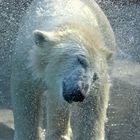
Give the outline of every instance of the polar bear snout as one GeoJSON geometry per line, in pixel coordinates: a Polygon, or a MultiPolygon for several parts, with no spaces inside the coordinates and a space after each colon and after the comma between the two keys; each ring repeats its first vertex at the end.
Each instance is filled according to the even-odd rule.
{"type": "Polygon", "coordinates": [[[85,93],[78,87],[71,89],[67,90],[67,88],[65,84],[63,86],[63,96],[65,100],[69,103],[76,102],[82,102],[85,98],[85,93]]]}
{"type": "Polygon", "coordinates": [[[87,94],[88,88],[89,90],[89,85],[84,83],[84,82],[81,84],[80,85],[76,83],[73,83],[69,84],[65,82],[63,82],[63,93],[64,101],[65,99],[68,103],[77,102],[82,102],[85,98],[87,94]]]}

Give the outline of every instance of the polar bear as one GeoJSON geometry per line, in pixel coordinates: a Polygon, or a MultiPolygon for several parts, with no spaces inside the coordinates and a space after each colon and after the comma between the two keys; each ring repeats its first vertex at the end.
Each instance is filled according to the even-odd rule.
{"type": "Polygon", "coordinates": [[[113,32],[106,17],[95,1],[77,0],[34,0],[26,14],[23,18],[16,40],[14,53],[12,59],[11,89],[14,117],[15,133],[14,140],[37,140],[42,139],[39,130],[39,124],[41,116],[41,98],[45,96],[45,110],[47,111],[46,120],[47,122],[45,126],[46,130],[45,140],[104,140],[104,126],[106,118],[106,111],[108,106],[110,83],[108,63],[115,50],[115,41],[113,32]]]}

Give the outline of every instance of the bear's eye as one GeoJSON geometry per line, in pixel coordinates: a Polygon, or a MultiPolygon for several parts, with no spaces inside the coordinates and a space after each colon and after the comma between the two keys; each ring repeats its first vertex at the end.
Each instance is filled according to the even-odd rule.
{"type": "Polygon", "coordinates": [[[93,78],[93,82],[94,82],[100,78],[98,76],[97,73],[94,73],[93,78]]]}
{"type": "Polygon", "coordinates": [[[77,58],[79,63],[85,68],[87,68],[89,66],[88,61],[87,61],[85,56],[83,55],[78,55],[77,58]]]}

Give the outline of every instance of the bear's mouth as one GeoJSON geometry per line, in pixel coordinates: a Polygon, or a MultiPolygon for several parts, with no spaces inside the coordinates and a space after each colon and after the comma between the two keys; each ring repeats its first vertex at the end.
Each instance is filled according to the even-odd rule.
{"type": "Polygon", "coordinates": [[[64,81],[63,84],[63,93],[64,101],[65,99],[68,103],[77,102],[83,102],[87,94],[89,89],[89,85],[87,84],[83,84],[85,83],[79,84],[75,83],[74,85],[74,83],[70,83],[66,81],[64,81]]]}
{"type": "Polygon", "coordinates": [[[73,95],[71,92],[70,94],[68,93],[69,96],[64,96],[64,98],[67,102],[71,104],[71,103],[76,102],[83,102],[85,98],[85,96],[83,94],[79,93],[73,95]]]}
{"type": "Polygon", "coordinates": [[[75,86],[75,88],[73,88],[69,89],[65,83],[63,83],[63,96],[65,100],[69,103],[76,102],[81,102],[85,99],[85,95],[86,95],[84,90],[79,87],[80,86],[75,86]]]}
{"type": "Polygon", "coordinates": [[[96,72],[95,74],[94,72],[94,74],[91,79],[90,82],[87,80],[82,79],[78,78],[77,77],[75,81],[75,78],[74,80],[70,78],[63,80],[63,96],[64,100],[68,102],[68,103],[77,102],[83,102],[86,97],[87,96],[89,92],[91,87],[94,88],[95,86],[94,87],[95,82],[99,79],[96,72]]]}

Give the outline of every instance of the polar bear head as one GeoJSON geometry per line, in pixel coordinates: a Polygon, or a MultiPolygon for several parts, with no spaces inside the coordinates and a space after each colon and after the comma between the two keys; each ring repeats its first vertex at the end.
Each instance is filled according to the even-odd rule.
{"type": "Polygon", "coordinates": [[[35,44],[30,53],[30,65],[33,71],[33,75],[35,78],[39,78],[43,80],[47,86],[48,90],[51,90],[59,94],[65,100],[70,103],[73,102],[79,102],[83,101],[88,94],[92,86],[105,72],[105,63],[106,58],[110,57],[110,52],[103,48],[99,47],[101,42],[97,36],[93,41],[91,38],[92,35],[89,34],[90,31],[85,31],[87,30],[80,28],[65,27],[52,31],[48,31],[36,30],[33,32],[33,36],[35,44]]]}

